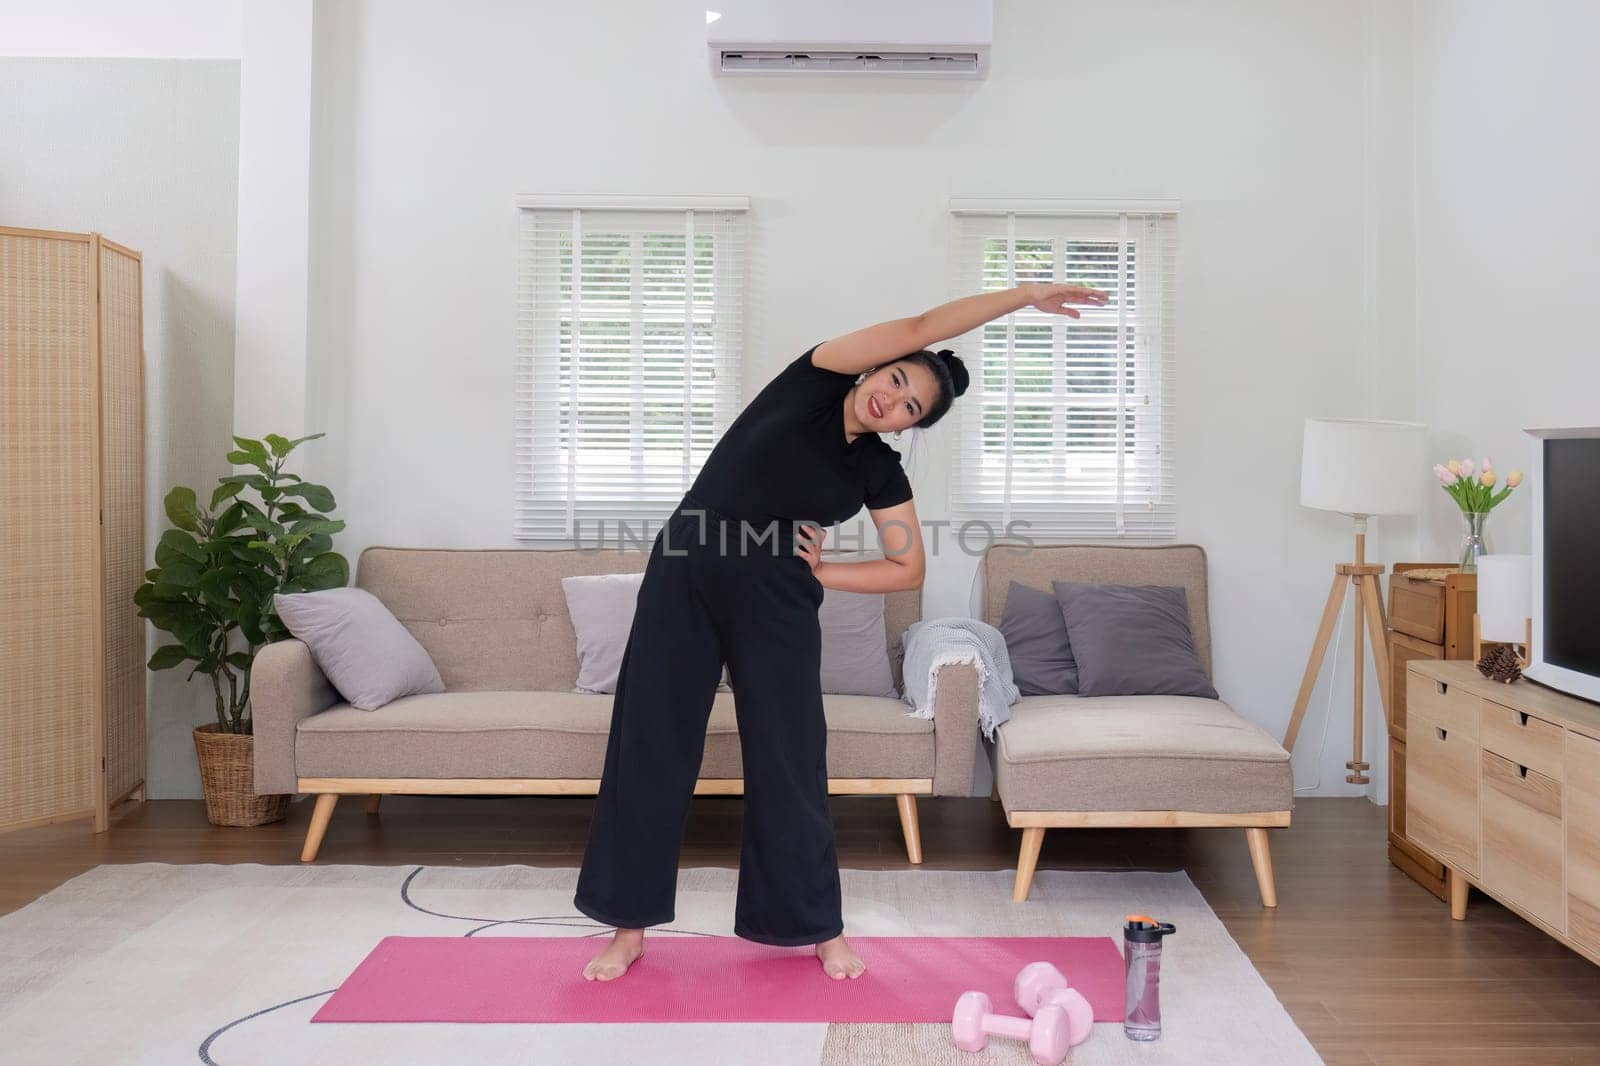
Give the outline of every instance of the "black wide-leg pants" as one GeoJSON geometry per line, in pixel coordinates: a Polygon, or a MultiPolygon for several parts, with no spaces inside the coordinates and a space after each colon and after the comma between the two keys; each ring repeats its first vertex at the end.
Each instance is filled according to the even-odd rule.
{"type": "Polygon", "coordinates": [[[817,615],[824,592],[805,559],[793,553],[794,529],[788,522],[764,525],[727,518],[687,494],[656,536],[645,570],[615,693],[604,767],[574,902],[578,910],[598,922],[626,929],[673,922],[679,854],[693,789],[701,767],[711,706],[725,661],[733,687],[744,774],[744,813],[734,932],[742,938],[774,946],[819,943],[843,934],[841,889],[827,789],[826,730],[820,687],[821,636],[817,615]]]}

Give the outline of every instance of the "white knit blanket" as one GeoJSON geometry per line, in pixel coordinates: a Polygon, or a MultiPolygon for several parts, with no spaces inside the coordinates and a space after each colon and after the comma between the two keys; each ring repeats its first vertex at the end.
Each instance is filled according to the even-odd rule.
{"type": "Polygon", "coordinates": [[[995,728],[1009,719],[1009,706],[1020,698],[1004,640],[998,629],[978,619],[952,616],[911,623],[901,638],[904,651],[902,670],[905,686],[904,701],[912,707],[909,716],[927,719],[933,718],[938,668],[949,663],[970,663],[976,666],[979,678],[979,725],[985,737],[992,740],[995,728]]]}

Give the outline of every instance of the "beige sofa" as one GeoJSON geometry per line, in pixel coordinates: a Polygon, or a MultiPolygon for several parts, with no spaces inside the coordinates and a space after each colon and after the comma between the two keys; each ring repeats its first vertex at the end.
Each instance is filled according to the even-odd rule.
{"type": "MultiPolygon", "coordinates": [[[[1026,900],[1046,829],[1072,827],[1232,827],[1244,829],[1263,905],[1277,905],[1266,829],[1289,825],[1294,799],[1289,754],[1277,740],[1218,700],[1142,695],[1109,697],[1026,696],[1010,708],[1010,720],[995,730],[995,795],[1003,805],[1009,825],[1024,830],[1013,899],[1026,900]]],[[[1205,554],[1198,546],[1128,547],[1046,546],[1020,551],[998,545],[987,552],[983,564],[983,619],[998,627],[1011,580],[1051,593],[1053,581],[1117,584],[1178,585],[1186,589],[1191,628],[1208,677],[1212,671],[1205,554]]]]}
{"type": "MultiPolygon", "coordinates": [[[[447,550],[370,547],[358,559],[356,583],[381,599],[430,653],[442,676],[446,692],[402,698],[372,713],[347,706],[326,680],[303,643],[287,639],[259,651],[252,673],[256,791],[260,794],[311,793],[318,797],[301,858],[314,860],[339,795],[368,794],[372,811],[382,794],[596,794],[603,767],[613,697],[572,692],[578,669],[575,638],[560,580],[563,576],[639,571],[648,556],[638,550],[447,550]]],[[[830,793],[895,795],[910,862],[921,862],[917,795],[970,795],[977,740],[977,673],[970,665],[941,667],[934,719],[911,718],[899,700],[851,695],[825,695],[830,793]]],[[[743,794],[742,768],[732,692],[715,695],[696,793],[743,794]]],[[[886,596],[886,634],[897,685],[901,682],[894,648],[906,627],[920,616],[920,591],[904,591],[886,596]]]]}

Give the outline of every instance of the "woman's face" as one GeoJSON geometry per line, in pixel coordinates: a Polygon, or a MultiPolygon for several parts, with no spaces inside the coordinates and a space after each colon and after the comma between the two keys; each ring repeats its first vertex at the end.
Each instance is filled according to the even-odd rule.
{"type": "Polygon", "coordinates": [[[910,427],[922,419],[937,397],[938,383],[933,373],[917,361],[903,360],[886,365],[874,372],[856,386],[853,402],[855,417],[871,432],[890,433],[910,427]]]}

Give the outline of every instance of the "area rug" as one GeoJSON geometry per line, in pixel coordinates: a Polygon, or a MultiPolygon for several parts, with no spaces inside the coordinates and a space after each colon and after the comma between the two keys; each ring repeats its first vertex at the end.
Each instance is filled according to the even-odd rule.
{"type": "MultiPolygon", "coordinates": [[[[948,1024],[767,1023],[485,1024],[312,1024],[310,1019],[370,951],[387,936],[564,936],[602,939],[611,933],[572,909],[575,868],[189,865],[143,864],[98,866],[13,914],[0,917],[0,1046],[8,1063],[212,1064],[353,1063],[595,1064],[760,1062],[766,1066],[1030,1063],[1022,1044],[996,1039],[978,1057],[953,1049],[948,1024]]],[[[1138,1045],[1126,1040],[1118,1023],[1102,1023],[1070,1056],[1074,1066],[1215,1063],[1287,1066],[1321,1061],[1184,873],[1038,871],[1027,903],[1010,900],[1013,871],[843,871],[841,875],[848,936],[1115,936],[1127,912],[1149,914],[1178,925],[1164,948],[1161,990],[1165,1032],[1158,1044],[1138,1045]]],[[[689,867],[679,871],[677,921],[650,936],[730,936],[737,870],[689,867]]]]}

